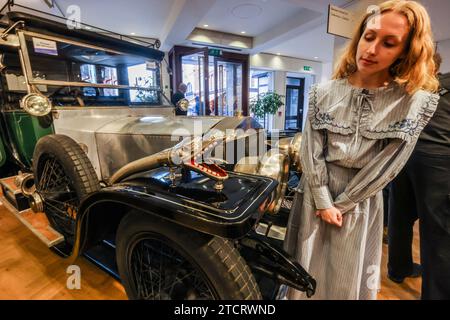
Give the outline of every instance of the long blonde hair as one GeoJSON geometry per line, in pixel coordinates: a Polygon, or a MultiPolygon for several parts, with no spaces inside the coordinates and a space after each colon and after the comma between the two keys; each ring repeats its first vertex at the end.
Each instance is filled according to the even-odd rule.
{"type": "Polygon", "coordinates": [[[389,70],[390,74],[398,84],[405,84],[406,91],[411,94],[421,89],[432,92],[437,92],[439,83],[435,73],[436,67],[433,58],[435,50],[431,28],[430,18],[425,8],[420,4],[414,1],[396,0],[391,0],[379,4],[379,12],[368,12],[361,21],[351,41],[342,56],[333,75],[333,79],[338,79],[347,77],[357,70],[356,58],[357,46],[364,32],[369,19],[378,14],[382,14],[386,12],[394,12],[402,14],[407,18],[410,29],[407,43],[404,50],[405,56],[392,64],[389,70]]]}

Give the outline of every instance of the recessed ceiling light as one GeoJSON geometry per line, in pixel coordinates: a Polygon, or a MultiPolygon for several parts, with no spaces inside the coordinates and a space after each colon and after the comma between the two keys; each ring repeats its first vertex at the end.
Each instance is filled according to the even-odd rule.
{"type": "Polygon", "coordinates": [[[205,27],[206,27],[210,26],[207,24],[202,25],[205,27]]]}
{"type": "Polygon", "coordinates": [[[318,59],[317,55],[316,57],[315,55],[314,59],[318,59]]]}
{"type": "Polygon", "coordinates": [[[247,32],[245,31],[241,31],[241,34],[245,34],[247,32]]]}
{"type": "Polygon", "coordinates": [[[277,53],[277,55],[281,55],[281,53],[277,53]]]}
{"type": "Polygon", "coordinates": [[[137,34],[134,32],[129,33],[132,35],[133,35],[137,34]]]}

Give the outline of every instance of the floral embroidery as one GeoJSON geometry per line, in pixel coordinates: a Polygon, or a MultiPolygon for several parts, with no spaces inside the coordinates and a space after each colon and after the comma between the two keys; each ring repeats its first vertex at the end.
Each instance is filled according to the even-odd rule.
{"type": "Polygon", "coordinates": [[[394,137],[398,138],[403,139],[409,142],[413,141],[414,138],[417,138],[432,116],[436,108],[439,98],[436,94],[429,94],[428,99],[425,104],[420,107],[420,110],[415,118],[416,119],[406,118],[398,121],[392,124],[388,125],[387,129],[383,130],[369,129],[368,128],[365,130],[368,138],[380,138],[377,134],[381,134],[383,138],[386,137],[394,137]]]}
{"type": "Polygon", "coordinates": [[[329,100],[326,96],[322,97],[322,94],[328,94],[328,91],[333,92],[332,88],[324,86],[325,93],[319,92],[318,87],[314,86],[310,92],[310,101],[308,117],[313,129],[318,130],[326,129],[332,132],[345,135],[354,134],[356,131],[366,138],[371,139],[400,138],[408,142],[414,141],[428,122],[433,114],[439,99],[438,95],[420,91],[414,100],[407,99],[401,86],[393,87],[392,90],[396,88],[401,91],[392,91],[393,97],[382,100],[381,93],[379,98],[385,106],[381,107],[392,109],[391,103],[395,103],[394,107],[406,109],[400,112],[389,112],[377,113],[374,103],[378,96],[371,93],[362,91],[357,95],[352,91],[347,91],[358,101],[351,101],[351,107],[344,111],[336,104],[344,100],[345,96],[333,104],[333,108],[322,108],[322,104],[329,100]],[[381,114],[388,115],[384,118],[380,119],[381,114]],[[401,102],[398,98],[402,98],[401,102]]]}
{"type": "Polygon", "coordinates": [[[334,116],[333,118],[329,113],[325,112],[319,112],[319,108],[315,108],[315,119],[316,119],[318,123],[317,123],[318,125],[323,124],[328,124],[333,125],[334,116]]]}
{"type": "Polygon", "coordinates": [[[412,136],[414,136],[416,132],[416,131],[419,127],[419,123],[417,118],[417,120],[409,119],[404,119],[388,126],[389,131],[400,131],[408,134],[412,136]]]}
{"type": "Polygon", "coordinates": [[[317,128],[324,125],[328,125],[339,129],[345,129],[347,130],[352,128],[348,126],[339,125],[333,122],[336,119],[329,114],[331,113],[325,112],[320,112],[320,110],[318,106],[317,105],[317,87],[313,87],[313,90],[311,91],[310,102],[314,107],[313,110],[313,114],[312,125],[317,128]]]}

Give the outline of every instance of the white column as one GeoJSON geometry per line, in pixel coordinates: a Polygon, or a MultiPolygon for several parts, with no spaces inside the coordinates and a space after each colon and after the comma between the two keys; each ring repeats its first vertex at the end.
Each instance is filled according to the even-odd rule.
{"type": "Polygon", "coordinates": [[[274,91],[279,94],[284,96],[282,100],[284,104],[280,108],[278,112],[273,116],[272,125],[272,129],[275,129],[284,130],[285,118],[286,88],[286,72],[284,71],[275,71],[274,74],[274,91]]]}

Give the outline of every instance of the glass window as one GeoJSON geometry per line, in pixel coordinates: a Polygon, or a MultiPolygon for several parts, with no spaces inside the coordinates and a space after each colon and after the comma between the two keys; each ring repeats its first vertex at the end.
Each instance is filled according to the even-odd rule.
{"type": "Polygon", "coordinates": [[[201,115],[205,114],[204,105],[204,93],[205,87],[203,79],[205,78],[204,71],[204,57],[203,53],[193,53],[195,54],[187,55],[182,57],[182,82],[187,85],[187,89],[185,94],[185,98],[189,101],[189,105],[187,114],[192,116],[201,115]]]}
{"type": "MultiPolygon", "coordinates": [[[[142,88],[152,87],[156,86],[156,72],[151,69],[147,69],[147,65],[145,63],[127,67],[128,75],[128,79],[131,86],[138,87],[144,87],[142,88]]],[[[150,101],[154,99],[154,92],[150,91],[138,90],[130,90],[130,102],[141,102],[150,101]]]]}
{"type": "Polygon", "coordinates": [[[46,93],[56,106],[72,105],[80,101],[87,106],[112,106],[116,105],[123,106],[140,106],[161,104],[161,94],[159,79],[160,73],[158,61],[144,57],[131,54],[115,52],[105,49],[92,47],[79,43],[69,43],[62,40],[49,40],[44,37],[40,38],[25,35],[28,57],[31,67],[31,80],[42,82],[38,85],[47,85],[46,93]],[[93,85],[86,87],[86,82],[93,85]],[[129,87],[138,87],[133,90],[129,87]],[[119,88],[113,86],[124,86],[119,88]]]}
{"type": "MultiPolygon", "coordinates": [[[[271,71],[254,69],[250,69],[250,79],[249,98],[250,104],[262,94],[270,91],[274,91],[273,84],[273,72],[271,71]]],[[[266,128],[271,129],[271,122],[272,117],[271,115],[267,115],[266,119],[262,118],[261,119],[257,118],[258,122],[266,128]]]]}
{"type": "Polygon", "coordinates": [[[217,62],[217,66],[218,86],[217,90],[218,102],[217,106],[218,110],[218,115],[232,116],[238,112],[242,111],[242,64],[222,60],[217,62]]]}
{"type": "Polygon", "coordinates": [[[287,77],[286,81],[286,85],[296,86],[300,86],[301,82],[301,79],[299,78],[287,77]]]}
{"type": "Polygon", "coordinates": [[[81,79],[83,82],[96,83],[96,74],[95,65],[89,64],[82,64],[80,68],[81,75],[81,79]]]}
{"type": "MultiPolygon", "coordinates": [[[[82,64],[80,68],[81,81],[96,84],[105,84],[118,85],[117,69],[113,67],[102,66],[98,66],[91,64],[82,64]]],[[[118,89],[103,89],[98,89],[103,91],[103,96],[110,96],[114,97],[119,95],[118,89]]],[[[96,96],[96,90],[90,87],[86,87],[82,89],[85,96],[96,96]]]]}
{"type": "Polygon", "coordinates": [[[304,79],[300,78],[286,77],[286,94],[285,117],[285,129],[290,130],[301,131],[302,127],[303,113],[304,82],[304,79]]]}

